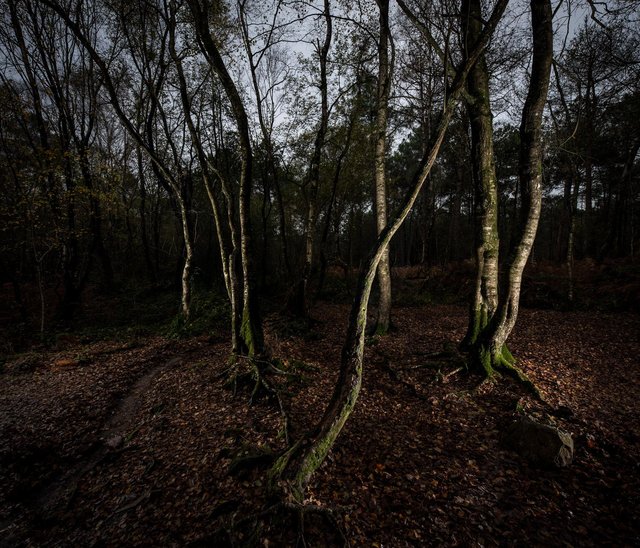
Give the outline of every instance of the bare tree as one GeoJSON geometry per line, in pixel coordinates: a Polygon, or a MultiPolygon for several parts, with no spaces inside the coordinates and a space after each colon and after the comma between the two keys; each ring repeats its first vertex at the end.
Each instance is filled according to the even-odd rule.
{"type": "Polygon", "coordinates": [[[513,357],[504,345],[516,322],[518,312],[522,274],[533,245],[540,216],[542,196],[542,120],[549,85],[553,48],[552,9],[549,0],[531,0],[531,27],[533,47],[533,55],[527,97],[523,108],[520,129],[519,179],[522,192],[522,207],[518,238],[505,263],[503,277],[499,291],[497,308],[487,327],[481,332],[473,349],[473,357],[489,376],[496,369],[505,369],[514,373],[535,391],[537,390],[515,365],[513,357]]]}
{"type": "MultiPolygon", "coordinates": [[[[389,99],[393,70],[393,56],[389,55],[391,36],[389,25],[389,0],[377,0],[379,12],[378,65],[375,134],[375,190],[376,224],[378,236],[382,233],[387,223],[387,189],[386,166],[388,111],[389,99]]],[[[380,335],[388,332],[391,322],[391,282],[389,252],[388,246],[384,252],[379,263],[377,277],[380,291],[375,332],[380,335]]]]}
{"type": "Polygon", "coordinates": [[[312,432],[300,440],[277,460],[270,473],[272,482],[283,478],[287,481],[282,486],[298,501],[303,500],[306,487],[313,474],[323,462],[352,412],[356,404],[362,383],[364,342],[369,298],[378,265],[391,239],[409,214],[432,168],[445,135],[450,120],[462,92],[469,71],[486,45],[505,9],[508,0],[501,0],[496,6],[481,36],[474,46],[472,52],[456,72],[456,76],[450,86],[437,128],[433,135],[431,144],[420,161],[418,170],[401,207],[379,236],[366,263],[360,271],[350,315],[346,339],[342,350],[340,372],[333,394],[322,417],[312,432]]]}

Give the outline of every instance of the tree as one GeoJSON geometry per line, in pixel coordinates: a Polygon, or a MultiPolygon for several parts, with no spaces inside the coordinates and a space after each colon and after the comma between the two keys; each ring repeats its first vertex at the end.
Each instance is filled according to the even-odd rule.
{"type": "MultiPolygon", "coordinates": [[[[389,0],[377,0],[379,12],[378,67],[375,130],[375,192],[376,224],[378,236],[383,232],[387,222],[387,189],[386,166],[388,105],[393,71],[393,59],[389,58],[390,37],[389,18],[389,0]]],[[[391,279],[388,246],[383,253],[379,263],[377,277],[380,290],[376,325],[375,330],[376,334],[385,334],[389,329],[391,321],[391,279]]]]}
{"type": "Polygon", "coordinates": [[[241,169],[239,187],[238,207],[243,290],[242,295],[242,312],[240,334],[242,346],[241,351],[246,352],[249,357],[260,356],[265,352],[264,339],[255,282],[255,275],[252,248],[252,234],[250,212],[250,205],[252,181],[252,146],[250,138],[248,117],[242,99],[210,32],[209,22],[211,15],[207,2],[200,2],[200,0],[187,0],[194,21],[194,25],[200,48],[212,69],[219,79],[230,103],[238,131],[241,155],[241,169]]]}
{"type": "MultiPolygon", "coordinates": [[[[465,103],[471,126],[471,152],[475,192],[476,218],[475,243],[476,278],[473,298],[470,308],[469,324],[467,333],[463,342],[464,348],[474,344],[480,332],[485,328],[495,312],[498,296],[498,263],[500,246],[498,228],[498,192],[493,143],[493,129],[489,87],[489,72],[484,54],[481,54],[469,73],[467,85],[468,94],[465,103]]],[[[469,0],[462,3],[463,22],[462,33],[464,44],[474,44],[482,31],[482,21],[481,4],[479,0],[469,0]]]]}
{"type": "Polygon", "coordinates": [[[432,143],[422,158],[412,184],[400,209],[379,236],[359,274],[355,295],[351,310],[345,343],[342,350],[340,372],[332,397],[314,431],[300,440],[277,460],[271,471],[272,481],[283,477],[286,481],[285,489],[298,501],[302,501],[307,484],[316,470],[323,462],[353,410],[357,401],[362,381],[364,344],[369,297],[378,265],[390,241],[410,212],[434,164],[449,123],[461,94],[469,71],[484,48],[503,13],[507,2],[497,3],[483,32],[462,65],[457,69],[455,78],[451,84],[432,143]]]}
{"type": "Polygon", "coordinates": [[[486,327],[481,331],[472,349],[473,358],[484,370],[490,377],[496,369],[506,369],[513,372],[522,380],[534,388],[514,364],[514,360],[505,344],[515,324],[518,312],[522,274],[533,245],[540,216],[542,196],[542,118],[547,96],[553,52],[552,12],[549,0],[531,0],[531,24],[533,48],[532,61],[527,97],[523,108],[520,129],[519,181],[522,192],[522,208],[517,239],[507,259],[499,291],[496,311],[486,327]]]}

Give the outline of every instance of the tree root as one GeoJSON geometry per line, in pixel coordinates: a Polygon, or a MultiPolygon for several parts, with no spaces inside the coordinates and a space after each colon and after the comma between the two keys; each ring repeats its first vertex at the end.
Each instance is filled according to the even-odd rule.
{"type": "Polygon", "coordinates": [[[306,547],[317,544],[311,544],[307,542],[305,529],[308,515],[319,515],[331,529],[331,533],[337,537],[339,545],[346,547],[351,546],[333,509],[312,504],[302,504],[283,501],[278,501],[260,511],[236,520],[232,517],[231,522],[219,529],[216,533],[215,538],[226,537],[232,546],[239,545],[246,545],[246,540],[240,539],[238,533],[245,535],[249,531],[249,538],[259,544],[259,538],[263,523],[268,520],[273,521],[279,518],[290,519],[295,523],[296,535],[296,546],[306,547]]]}
{"type": "Polygon", "coordinates": [[[274,492],[278,483],[282,478],[284,472],[292,458],[297,454],[301,447],[302,443],[302,439],[299,439],[277,458],[267,474],[267,484],[270,491],[274,492]]]}
{"type": "Polygon", "coordinates": [[[503,357],[493,366],[496,370],[504,372],[513,378],[541,403],[545,401],[541,391],[533,381],[518,367],[515,364],[504,357],[503,357]]]}
{"type": "Polygon", "coordinates": [[[269,375],[275,375],[292,379],[300,379],[299,375],[276,367],[272,361],[238,355],[234,361],[220,376],[226,377],[225,386],[232,388],[234,397],[238,394],[238,389],[244,386],[251,386],[251,391],[248,404],[253,405],[261,395],[265,395],[267,399],[276,402],[282,418],[284,439],[287,447],[290,447],[290,419],[284,404],[280,387],[270,379],[269,375]]]}

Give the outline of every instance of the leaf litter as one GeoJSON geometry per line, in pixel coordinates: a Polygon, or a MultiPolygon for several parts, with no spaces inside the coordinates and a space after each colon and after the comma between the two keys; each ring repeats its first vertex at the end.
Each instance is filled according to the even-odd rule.
{"type": "MultiPolygon", "coordinates": [[[[397,308],[394,313],[395,332],[367,344],[363,388],[356,409],[309,488],[308,503],[333,510],[351,546],[497,545],[635,545],[640,537],[639,418],[640,319],[636,314],[523,310],[509,346],[522,367],[544,392],[548,406],[533,400],[507,378],[477,388],[479,379],[465,375],[458,363],[434,358],[463,337],[467,315],[464,307],[449,305],[397,308]],[[501,431],[522,411],[571,433],[575,443],[575,462],[564,470],[542,470],[530,466],[500,444],[501,431]]],[[[234,456],[256,450],[269,454],[285,449],[280,411],[263,399],[250,406],[248,394],[225,389],[220,376],[227,366],[228,346],[201,336],[177,341],[151,335],[131,345],[105,341],[77,345],[64,351],[33,353],[8,361],[0,378],[0,533],[3,545],[139,545],[224,545],[220,529],[262,510],[267,503],[265,466],[228,473],[234,456]],[[43,513],[41,501],[57,482],[65,483],[70,470],[77,470],[72,492],[49,514],[43,513]]],[[[313,337],[278,329],[279,317],[267,318],[267,335],[273,355],[300,369],[301,381],[282,383],[293,440],[315,424],[330,396],[337,374],[348,309],[345,305],[321,303],[314,309],[313,337]]],[[[261,546],[294,545],[297,538],[287,522],[265,519],[253,538],[249,529],[237,538],[261,546]]],[[[331,545],[325,522],[310,519],[306,529],[308,545],[331,545]]]]}

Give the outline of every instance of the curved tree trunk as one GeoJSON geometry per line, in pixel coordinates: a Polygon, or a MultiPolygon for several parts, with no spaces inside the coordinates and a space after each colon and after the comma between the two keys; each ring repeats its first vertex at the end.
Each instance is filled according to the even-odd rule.
{"type": "Polygon", "coordinates": [[[196,150],[198,160],[202,174],[203,183],[211,206],[218,243],[224,282],[231,308],[231,325],[232,353],[238,353],[240,344],[238,303],[239,286],[235,270],[236,252],[238,248],[236,222],[231,193],[222,175],[211,168],[200,137],[193,120],[191,99],[188,92],[187,82],[181,58],[176,51],[175,33],[176,13],[172,10],[169,16],[169,51],[175,65],[178,78],[180,95],[186,122],[193,146],[196,150]],[[227,200],[228,208],[228,221],[232,244],[228,242],[222,227],[219,201],[215,193],[212,178],[212,170],[216,174],[223,188],[223,192],[227,200]]]}
{"type": "Polygon", "coordinates": [[[191,278],[193,267],[193,237],[188,208],[185,198],[181,195],[178,201],[179,210],[185,250],[184,262],[181,275],[181,312],[185,320],[189,319],[191,311],[191,278]]]}
{"type": "Polygon", "coordinates": [[[303,499],[306,486],[313,474],[324,460],[344,426],[355,406],[362,383],[363,358],[368,302],[377,267],[391,239],[401,226],[411,210],[426,180],[435,161],[470,68],[476,60],[496,26],[506,7],[508,0],[499,0],[481,37],[475,45],[472,53],[460,69],[449,91],[437,129],[419,165],[418,170],[401,208],[379,236],[366,264],[361,269],[352,306],[346,339],[342,351],[340,373],[331,399],[314,432],[299,442],[277,460],[270,473],[272,481],[283,478],[287,481],[286,487],[299,502],[303,499]]]}
{"type": "Polygon", "coordinates": [[[231,104],[232,111],[238,128],[241,152],[241,165],[238,216],[239,214],[240,254],[242,266],[243,296],[240,336],[242,344],[242,351],[251,357],[264,354],[264,338],[255,288],[255,276],[251,246],[252,236],[250,213],[250,202],[252,182],[252,148],[249,133],[248,119],[242,99],[210,33],[208,4],[199,0],[188,0],[188,4],[194,17],[194,22],[199,43],[210,65],[218,77],[231,104]]]}

